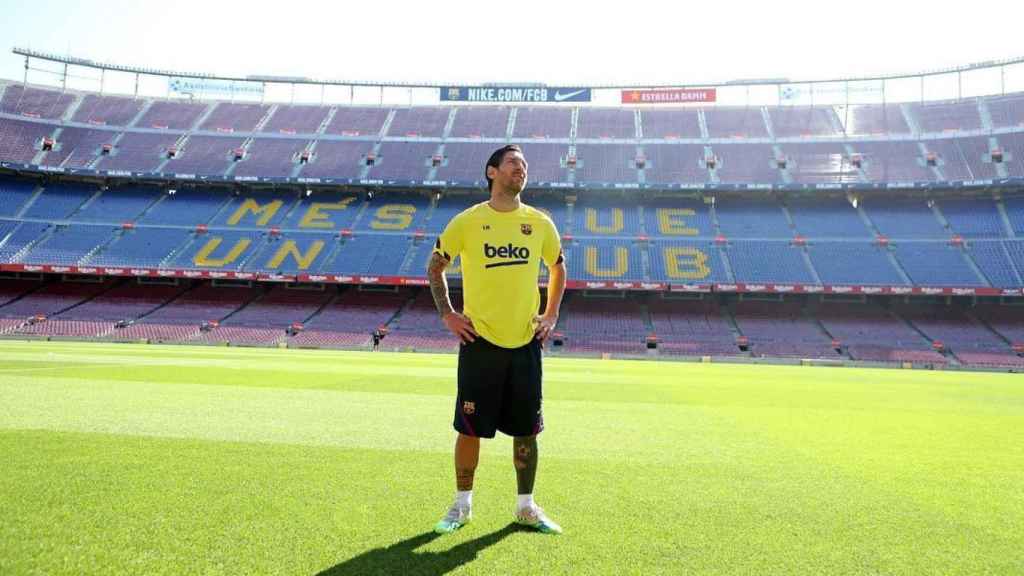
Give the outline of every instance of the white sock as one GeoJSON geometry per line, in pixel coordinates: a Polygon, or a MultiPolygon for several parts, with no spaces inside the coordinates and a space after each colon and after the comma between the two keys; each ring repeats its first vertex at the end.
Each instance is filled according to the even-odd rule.
{"type": "Polygon", "coordinates": [[[517,509],[520,510],[531,508],[536,507],[533,497],[532,493],[530,494],[519,494],[517,498],[517,509]]]}
{"type": "Polygon", "coordinates": [[[456,502],[460,508],[470,508],[472,505],[472,489],[467,491],[456,491],[456,502]]]}

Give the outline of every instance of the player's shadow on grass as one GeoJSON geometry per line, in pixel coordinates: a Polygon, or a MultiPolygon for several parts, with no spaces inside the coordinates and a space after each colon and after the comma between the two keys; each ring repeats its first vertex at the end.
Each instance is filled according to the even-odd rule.
{"type": "Polygon", "coordinates": [[[440,576],[474,560],[482,550],[497,543],[510,534],[524,528],[514,523],[510,524],[501,529],[455,546],[446,551],[418,553],[414,550],[442,536],[431,531],[404,540],[390,546],[370,550],[318,573],[316,576],[334,576],[391,574],[440,576]]]}

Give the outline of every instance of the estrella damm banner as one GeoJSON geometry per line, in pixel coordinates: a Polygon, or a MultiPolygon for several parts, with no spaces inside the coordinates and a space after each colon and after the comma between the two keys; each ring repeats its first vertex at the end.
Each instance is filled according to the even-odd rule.
{"type": "Polygon", "coordinates": [[[686,89],[678,89],[622,90],[621,95],[621,104],[651,104],[674,103],[710,102],[715,102],[717,97],[716,88],[686,89]]]}
{"type": "Polygon", "coordinates": [[[592,92],[591,88],[569,87],[514,86],[446,86],[440,88],[440,101],[447,101],[487,102],[491,103],[512,102],[591,102],[592,92]]]}

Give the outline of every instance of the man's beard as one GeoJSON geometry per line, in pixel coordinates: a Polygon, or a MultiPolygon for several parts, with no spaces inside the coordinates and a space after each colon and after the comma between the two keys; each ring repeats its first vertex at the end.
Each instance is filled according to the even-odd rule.
{"type": "Polygon", "coordinates": [[[521,185],[518,181],[513,181],[508,184],[508,186],[504,187],[503,190],[504,195],[510,197],[515,197],[519,195],[525,187],[525,179],[521,185]]]}

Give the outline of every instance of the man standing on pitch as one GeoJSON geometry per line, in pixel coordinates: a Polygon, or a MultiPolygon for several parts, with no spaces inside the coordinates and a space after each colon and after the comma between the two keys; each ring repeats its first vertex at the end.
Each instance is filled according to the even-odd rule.
{"type": "Polygon", "coordinates": [[[518,499],[515,513],[516,521],[545,533],[561,533],[561,529],[532,500],[538,459],[537,434],[543,430],[541,347],[557,323],[566,277],[559,235],[554,223],[546,214],[522,203],[519,196],[527,181],[527,163],[518,145],[508,145],[492,153],[484,169],[491,193],[490,200],[475,205],[453,217],[438,240],[428,267],[431,291],[445,326],[461,339],[454,427],[459,434],[455,446],[456,498],[450,510],[434,529],[439,533],[453,532],[471,520],[472,488],[480,451],[480,438],[493,438],[497,429],[513,438],[513,462],[517,473],[518,499]],[[461,256],[464,313],[454,312],[449,297],[444,269],[457,256],[461,256]],[[549,269],[546,310],[539,316],[538,273],[541,259],[549,269]]]}

